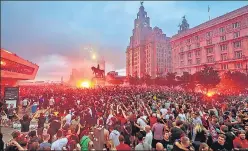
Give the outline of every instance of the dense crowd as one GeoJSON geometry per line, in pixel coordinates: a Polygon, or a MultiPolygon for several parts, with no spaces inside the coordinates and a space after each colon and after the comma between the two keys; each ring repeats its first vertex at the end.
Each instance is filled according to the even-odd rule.
{"type": "MultiPolygon", "coordinates": [[[[20,103],[22,107],[17,112],[11,105],[9,109],[5,106],[2,107],[1,125],[6,126],[12,126],[15,121],[19,121],[21,126],[21,131],[16,130],[12,134],[12,139],[8,142],[4,142],[7,150],[90,150],[99,150],[99,145],[101,150],[142,150],[203,151],[217,151],[248,150],[248,96],[240,95],[235,96],[217,95],[208,97],[200,93],[192,93],[170,89],[163,87],[106,87],[90,89],[79,89],[62,86],[23,86],[20,90],[20,103]],[[102,132],[103,139],[100,138],[101,134],[95,134],[96,126],[102,132]],[[31,129],[32,121],[37,121],[37,127],[31,129]],[[29,108],[31,108],[31,114],[29,114],[29,108]]],[[[1,150],[5,145],[1,145],[1,150]]]]}

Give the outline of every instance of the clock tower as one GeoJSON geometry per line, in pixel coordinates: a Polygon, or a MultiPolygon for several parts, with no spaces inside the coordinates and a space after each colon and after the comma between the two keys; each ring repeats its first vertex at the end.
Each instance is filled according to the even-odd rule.
{"type": "Polygon", "coordinates": [[[143,42],[148,34],[150,26],[150,19],[151,18],[147,17],[147,11],[146,13],[145,9],[143,5],[143,2],[139,3],[141,4],[139,10],[138,14],[137,12],[137,17],[134,21],[134,28],[133,32],[134,40],[136,44],[137,45],[138,45],[142,44],[142,40],[143,42]]]}
{"type": "Polygon", "coordinates": [[[137,17],[134,22],[135,26],[135,28],[142,27],[149,27],[150,25],[150,20],[148,16],[147,18],[147,13],[144,9],[143,2],[141,2],[141,5],[139,9],[139,12],[137,13],[137,17]]]}

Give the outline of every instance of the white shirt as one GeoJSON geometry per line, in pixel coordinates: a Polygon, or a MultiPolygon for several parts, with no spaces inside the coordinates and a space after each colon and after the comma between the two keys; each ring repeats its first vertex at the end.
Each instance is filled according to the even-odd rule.
{"type": "Polygon", "coordinates": [[[114,130],[110,133],[109,138],[111,140],[112,140],[115,146],[115,147],[119,145],[120,144],[119,139],[120,133],[116,130],[114,130]]]}
{"type": "Polygon", "coordinates": [[[181,121],[186,121],[186,118],[185,114],[181,114],[181,112],[178,116],[181,121]]]}
{"type": "Polygon", "coordinates": [[[144,142],[145,142],[150,145],[152,145],[153,136],[152,131],[151,131],[147,133],[145,137],[144,142]]]}
{"type": "Polygon", "coordinates": [[[24,105],[22,106],[27,106],[28,104],[28,100],[26,99],[24,99],[22,103],[24,105]]]}
{"type": "Polygon", "coordinates": [[[66,138],[62,138],[60,139],[59,139],[52,143],[51,148],[51,150],[62,150],[63,146],[64,148],[68,142],[68,139],[66,138]]]}
{"type": "Polygon", "coordinates": [[[163,118],[164,120],[168,111],[167,109],[163,108],[161,110],[160,108],[160,113],[161,111],[162,115],[164,115],[163,118]]]}
{"type": "Polygon", "coordinates": [[[71,114],[68,114],[65,116],[66,124],[71,124],[71,120],[72,116],[71,114]]]}
{"type": "Polygon", "coordinates": [[[111,119],[113,116],[114,115],[110,114],[107,119],[106,123],[108,124],[106,125],[112,125],[113,124],[111,119]]]}
{"type": "Polygon", "coordinates": [[[54,101],[55,102],[53,98],[52,97],[49,101],[49,105],[54,105],[54,101]]]}
{"type": "Polygon", "coordinates": [[[143,116],[137,119],[137,123],[140,127],[141,126],[142,129],[144,130],[144,129],[147,124],[144,120],[143,119],[145,119],[146,121],[146,116],[143,116]],[[140,118],[144,118],[142,119],[140,118]]]}

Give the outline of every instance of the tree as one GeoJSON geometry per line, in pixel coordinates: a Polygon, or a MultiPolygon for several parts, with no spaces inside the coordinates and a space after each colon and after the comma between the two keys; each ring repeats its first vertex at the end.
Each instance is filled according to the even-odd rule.
{"type": "Polygon", "coordinates": [[[195,83],[194,76],[190,74],[187,72],[183,72],[183,75],[182,76],[178,76],[176,77],[178,81],[178,83],[183,89],[187,91],[188,90],[194,91],[196,85],[195,83]]]}
{"type": "Polygon", "coordinates": [[[222,77],[220,85],[221,89],[226,90],[227,88],[232,92],[237,93],[245,90],[248,86],[248,77],[247,75],[243,73],[238,71],[233,71],[235,72],[227,71],[229,72],[224,73],[222,77]]]}
{"type": "Polygon", "coordinates": [[[173,87],[177,85],[176,77],[176,73],[167,73],[166,76],[166,83],[169,87],[173,87]]]}
{"type": "Polygon", "coordinates": [[[202,87],[206,89],[206,92],[208,92],[208,90],[216,87],[216,85],[220,83],[220,77],[217,70],[214,70],[213,68],[206,65],[204,65],[204,69],[198,72],[196,72],[195,77],[198,84],[202,86],[202,87]]]}
{"type": "Polygon", "coordinates": [[[145,74],[141,79],[143,80],[141,81],[147,85],[152,85],[153,83],[153,81],[150,75],[149,74],[145,74]]]}

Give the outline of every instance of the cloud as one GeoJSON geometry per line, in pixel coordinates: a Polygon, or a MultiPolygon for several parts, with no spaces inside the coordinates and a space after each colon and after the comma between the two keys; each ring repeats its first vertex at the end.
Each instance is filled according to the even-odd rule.
{"type": "Polygon", "coordinates": [[[119,69],[115,71],[119,73],[117,74],[121,76],[126,76],[126,69],[124,67],[123,69],[119,69]]]}
{"type": "MultiPolygon", "coordinates": [[[[85,67],[85,72],[91,74],[89,67],[97,64],[91,60],[90,53],[83,48],[90,46],[93,47],[98,57],[104,57],[106,61],[106,71],[111,71],[117,69],[123,69],[123,74],[126,60],[125,51],[134,27],[134,20],[137,16],[141,4],[137,1],[114,1],[88,2],[84,1],[70,2],[23,2],[1,2],[2,6],[1,13],[1,46],[7,50],[15,53],[24,58],[40,65],[40,69],[38,72],[38,77],[43,79],[58,78],[61,76],[69,77],[72,68],[81,68],[85,67]]],[[[208,19],[207,5],[211,6],[212,17],[222,15],[227,12],[238,8],[243,5],[248,5],[244,2],[230,2],[226,3],[218,2],[203,2],[159,1],[145,1],[144,6],[150,18],[151,26],[156,26],[162,29],[167,36],[171,36],[177,33],[178,25],[181,21],[181,17],[185,15],[191,27],[201,24],[208,19]],[[222,7],[219,7],[220,3],[222,7]]]]}

